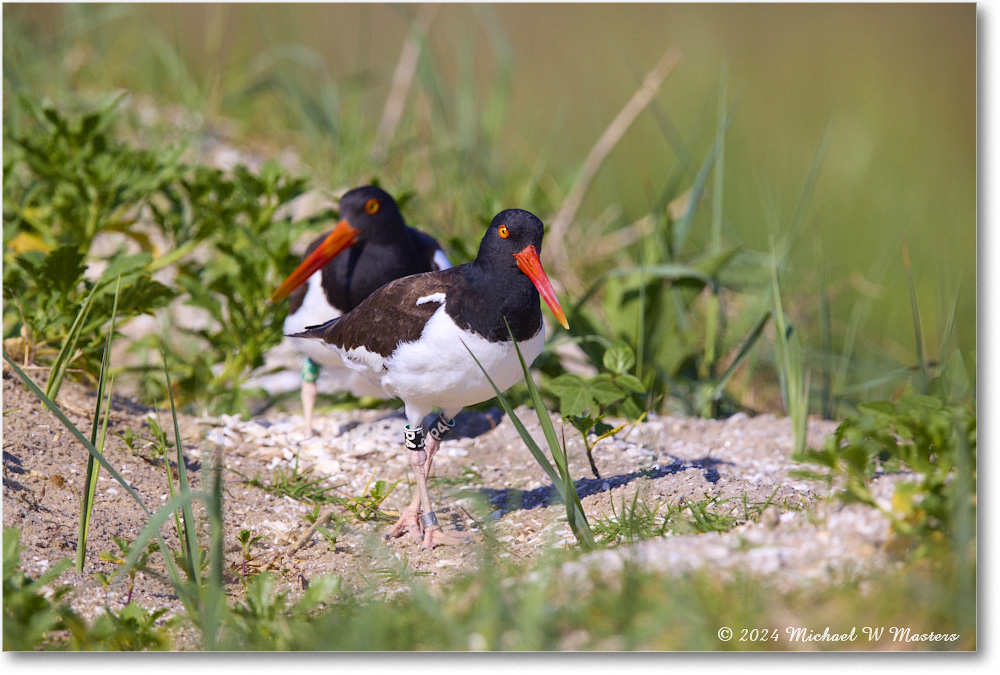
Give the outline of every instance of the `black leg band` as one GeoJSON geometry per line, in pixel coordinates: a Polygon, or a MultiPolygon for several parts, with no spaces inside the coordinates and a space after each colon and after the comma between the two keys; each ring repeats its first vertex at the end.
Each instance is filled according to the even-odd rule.
{"type": "Polygon", "coordinates": [[[441,441],[451,430],[455,424],[454,419],[447,421],[444,420],[443,416],[439,415],[434,423],[430,428],[428,434],[437,441],[441,441]]]}
{"type": "Polygon", "coordinates": [[[431,512],[421,514],[420,521],[424,528],[427,528],[438,525],[438,521],[435,514],[432,510],[431,512]]]}
{"type": "Polygon", "coordinates": [[[424,429],[422,427],[412,428],[408,425],[403,428],[404,440],[404,444],[407,450],[416,451],[421,451],[424,449],[425,439],[424,429]]]}

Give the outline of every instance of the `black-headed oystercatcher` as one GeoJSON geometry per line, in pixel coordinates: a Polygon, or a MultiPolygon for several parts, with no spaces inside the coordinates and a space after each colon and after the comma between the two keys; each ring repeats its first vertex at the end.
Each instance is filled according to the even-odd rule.
{"type": "Polygon", "coordinates": [[[416,475],[417,494],[385,536],[399,536],[408,531],[423,542],[423,549],[462,540],[460,533],[445,533],[439,526],[431,504],[427,483],[434,454],[460,408],[493,398],[494,391],[469,352],[473,353],[502,392],[519,380],[522,372],[507,325],[529,365],[543,349],[544,333],[539,297],[543,298],[559,322],[568,329],[566,318],[539,258],[544,224],[528,211],[513,209],[497,213],[482,239],[476,260],[453,268],[413,275],[392,281],[371,294],[353,310],[326,323],[293,333],[291,337],[312,339],[341,356],[345,364],[358,371],[391,396],[402,399],[408,424],[404,428],[404,443],[416,475]],[[442,412],[426,433],[421,421],[437,407],[442,412]]]}
{"type": "MultiPolygon", "coordinates": [[[[321,236],[310,244],[300,264],[270,298],[274,303],[288,295],[290,303],[289,312],[283,326],[285,334],[296,333],[349,312],[374,291],[389,281],[412,274],[450,268],[450,263],[437,241],[422,232],[407,226],[393,198],[381,188],[370,185],[355,188],[345,193],[339,201],[340,221],[332,232],[321,236]]],[[[317,381],[321,366],[335,369],[343,367],[340,357],[313,341],[293,338],[297,350],[304,354],[301,395],[306,432],[312,434],[312,418],[317,392],[317,381]]]]}

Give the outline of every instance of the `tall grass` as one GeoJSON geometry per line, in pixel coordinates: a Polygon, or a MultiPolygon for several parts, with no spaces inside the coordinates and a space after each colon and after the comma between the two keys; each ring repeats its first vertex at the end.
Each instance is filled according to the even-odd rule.
{"type": "Polygon", "coordinates": [[[574,535],[583,550],[592,550],[596,544],[569,470],[567,455],[564,445],[560,443],[544,403],[508,324],[507,326],[509,335],[517,353],[525,383],[528,389],[530,398],[549,448],[555,468],[529,433],[504,394],[498,388],[472,351],[466,347],[470,354],[482,371],[496,394],[496,398],[515,427],[520,437],[539,465],[553,482],[554,487],[566,506],[567,520],[574,535]]]}

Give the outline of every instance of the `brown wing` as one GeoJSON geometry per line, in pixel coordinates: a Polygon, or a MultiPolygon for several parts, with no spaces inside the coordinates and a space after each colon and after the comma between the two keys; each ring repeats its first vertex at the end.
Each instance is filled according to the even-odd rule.
{"type": "Polygon", "coordinates": [[[424,273],[401,278],[385,284],[373,293],[353,310],[342,316],[293,336],[320,339],[346,350],[361,346],[384,357],[389,357],[400,343],[416,341],[422,333],[426,323],[441,305],[441,301],[428,299],[418,304],[418,300],[439,293],[447,293],[461,278],[460,268],[451,268],[446,270],[424,273]]]}

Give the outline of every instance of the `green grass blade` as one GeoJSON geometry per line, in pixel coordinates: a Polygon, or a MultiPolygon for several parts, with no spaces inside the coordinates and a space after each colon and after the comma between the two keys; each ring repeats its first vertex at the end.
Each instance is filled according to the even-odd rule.
{"type": "Polygon", "coordinates": [[[725,104],[728,82],[728,65],[724,62],[720,78],[718,113],[716,136],[720,141],[721,145],[714,169],[713,184],[713,203],[710,245],[710,250],[714,253],[721,250],[722,238],[725,152],[724,135],[728,125],[725,104]]]}
{"type": "Polygon", "coordinates": [[[714,386],[712,394],[713,399],[717,399],[726,386],[729,380],[734,373],[745,360],[761,336],[769,318],[771,318],[771,312],[764,312],[757,320],[744,340],[736,356],[726,369],[714,386]]]}
{"type": "Polygon", "coordinates": [[[566,503],[570,525],[579,542],[589,551],[596,546],[568,467],[568,460],[564,447],[559,441],[550,417],[510,328],[507,323],[508,332],[515,347],[527,388],[544,434],[563,481],[563,489],[561,495],[566,503]]]}
{"type": "Polygon", "coordinates": [[[502,394],[476,357],[466,345],[467,350],[483,372],[494,391],[498,401],[533,456],[555,485],[560,483],[560,476],[526,429],[522,421],[518,418],[508,400],[502,394]]]}
{"type": "MultiPolygon", "coordinates": [[[[160,347],[162,357],[167,390],[175,436],[176,456],[179,493],[183,495],[190,492],[185,461],[168,366],[162,341],[160,347]]],[[[184,545],[183,550],[189,566],[189,572],[196,585],[200,585],[200,571],[198,565],[198,546],[195,528],[195,522],[190,502],[186,502],[182,508],[183,520],[183,533],[179,533],[183,538],[184,545]]]]}
{"type": "Polygon", "coordinates": [[[929,380],[925,355],[923,332],[911,266],[910,256],[906,239],[904,238],[902,245],[904,267],[906,272],[914,327],[916,356],[920,374],[920,381],[918,389],[922,394],[926,394],[929,380]]]}
{"type": "Polygon", "coordinates": [[[100,285],[99,280],[92,288],[86,297],[53,363],[45,391],[46,396],[54,400],[60,388],[70,361],[78,343],[80,334],[92,308],[94,298],[100,285]]]}
{"type": "Polygon", "coordinates": [[[717,353],[717,343],[720,337],[721,327],[721,307],[718,284],[713,283],[706,302],[703,357],[698,364],[699,377],[708,381],[714,376],[717,353]]]}
{"type": "MultiPolygon", "coordinates": [[[[111,347],[115,330],[118,301],[120,294],[121,276],[117,280],[112,312],[101,365],[96,395],[96,404],[91,433],[91,443],[99,453],[103,454],[111,403],[111,393],[112,385],[108,387],[107,402],[104,406],[103,424],[101,419],[106,377],[109,367],[111,347]]],[[[81,514],[79,527],[76,566],[78,571],[83,571],[85,561],[88,532],[93,508],[100,466],[91,455],[88,459],[86,477],[82,493],[81,514]]],[[[94,296],[92,291],[88,297],[94,296]]]]}
{"type": "Polygon", "coordinates": [[[190,509],[193,502],[197,499],[209,500],[210,496],[200,492],[186,492],[170,499],[155,512],[149,515],[149,519],[132,544],[123,564],[116,572],[117,578],[124,578],[134,567],[145,551],[149,541],[156,537],[164,562],[170,583],[185,607],[189,616],[194,620],[200,616],[199,608],[202,604],[199,598],[198,586],[191,581],[184,580],[170,550],[160,532],[164,524],[179,510],[190,509]]]}
{"type": "Polygon", "coordinates": [[[806,372],[804,377],[801,351],[798,338],[787,324],[783,310],[778,272],[778,255],[772,238],[772,254],[771,271],[778,358],[778,368],[787,410],[792,421],[794,434],[794,453],[802,453],[805,447],[808,419],[808,408],[810,373],[806,372]]]}
{"type": "Polygon", "coordinates": [[[698,173],[692,186],[687,209],[675,225],[673,234],[672,249],[674,256],[678,255],[686,242],[693,221],[713,167],[721,152],[724,144],[724,137],[733,118],[732,112],[737,104],[734,102],[725,113],[724,119],[717,130],[715,140],[698,173]]]}
{"type": "MultiPolygon", "coordinates": [[[[567,481],[568,471],[557,471],[531,436],[515,413],[512,407],[479,361],[466,344],[466,349],[480,368],[495,392],[498,401],[514,425],[520,437],[536,460],[553,482],[553,485],[566,504],[569,524],[580,545],[587,550],[594,548],[593,538],[571,479],[567,481]]],[[[536,407],[540,423],[549,441],[557,441],[554,430],[543,404],[540,410],[536,407]],[[548,421],[548,430],[544,421],[548,421]]],[[[533,387],[533,382],[518,348],[518,354],[530,391],[533,387]]],[[[553,452],[553,458],[560,464],[561,449],[553,452]]],[[[565,455],[561,459],[565,463],[565,455]]],[[[536,387],[534,393],[538,394],[536,387]]]]}
{"type": "Polygon", "coordinates": [[[823,352],[825,357],[822,368],[821,398],[821,414],[826,419],[833,419],[832,398],[832,384],[831,365],[829,360],[833,353],[831,311],[827,279],[825,260],[822,247],[822,240],[816,236],[815,241],[816,258],[819,269],[819,290],[820,314],[823,352]]]}
{"type": "Polygon", "coordinates": [[[944,355],[949,353],[957,315],[961,293],[961,281],[960,279],[958,289],[955,294],[954,300],[951,304],[951,309],[947,320],[938,351],[938,361],[942,363],[945,359],[944,355]]]}
{"type": "Polygon", "coordinates": [[[206,503],[209,521],[210,551],[210,573],[207,586],[203,615],[204,634],[206,638],[206,649],[215,649],[215,641],[221,619],[220,613],[226,606],[224,583],[224,568],[225,562],[223,538],[224,534],[224,524],[222,490],[222,452],[218,449],[213,463],[212,488],[206,497],[206,503]]]}

